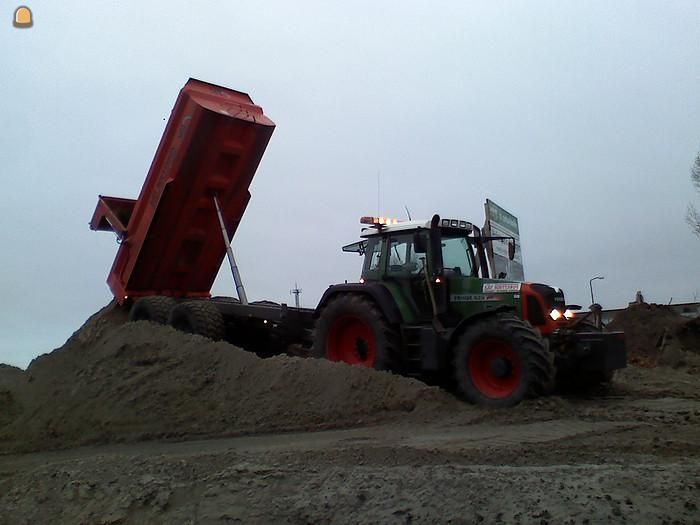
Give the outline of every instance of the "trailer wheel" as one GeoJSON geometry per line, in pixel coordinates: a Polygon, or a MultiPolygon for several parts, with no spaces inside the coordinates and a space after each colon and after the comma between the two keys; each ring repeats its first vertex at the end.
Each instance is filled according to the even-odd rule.
{"type": "Polygon", "coordinates": [[[470,402],[480,405],[496,407],[513,406],[528,397],[544,395],[554,379],[553,359],[542,337],[533,327],[511,313],[499,313],[478,321],[466,329],[459,339],[455,348],[454,371],[458,386],[461,392],[470,402]]]}
{"type": "Polygon", "coordinates": [[[151,321],[160,324],[167,324],[170,313],[177,303],[173,298],[165,296],[147,296],[138,299],[131,308],[128,318],[129,321],[143,321],[141,320],[151,321]]]}
{"type": "Polygon", "coordinates": [[[322,310],[315,326],[312,351],[313,357],[324,357],[332,361],[340,361],[349,364],[384,370],[392,370],[394,362],[394,357],[397,351],[397,334],[386,321],[381,312],[372,300],[353,294],[343,294],[334,299],[322,310]]]}
{"type": "Polygon", "coordinates": [[[182,332],[200,335],[215,340],[222,340],[225,336],[225,323],[221,313],[211,301],[202,300],[197,301],[188,301],[177,305],[171,312],[167,323],[182,332]]]}

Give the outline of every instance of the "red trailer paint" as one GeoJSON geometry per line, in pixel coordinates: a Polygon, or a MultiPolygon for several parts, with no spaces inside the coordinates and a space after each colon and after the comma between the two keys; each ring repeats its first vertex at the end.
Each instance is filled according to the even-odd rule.
{"type": "Polygon", "coordinates": [[[275,126],[246,94],[196,80],[190,79],[181,90],[141,191],[137,200],[100,196],[90,224],[91,229],[115,231],[121,242],[107,282],[117,301],[121,304],[127,299],[154,295],[197,298],[209,297],[211,287],[223,260],[226,248],[223,241],[213,200],[214,193],[218,197],[229,236],[234,235],[250,198],[248,189],[275,126]]]}

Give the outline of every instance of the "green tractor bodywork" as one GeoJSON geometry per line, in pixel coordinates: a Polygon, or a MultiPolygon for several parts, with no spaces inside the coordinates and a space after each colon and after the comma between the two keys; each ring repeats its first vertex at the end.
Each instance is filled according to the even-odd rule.
{"type": "Polygon", "coordinates": [[[412,222],[387,225],[364,219],[371,227],[364,230],[361,241],[344,247],[344,251],[359,253],[365,257],[360,283],[330,286],[318,306],[313,353],[337,361],[389,370],[421,378],[435,378],[443,384],[452,384],[473,403],[504,406],[515,404],[525,397],[541,395],[553,389],[556,376],[571,383],[573,376],[588,384],[609,380],[614,369],[626,366],[623,334],[602,332],[567,318],[563,292],[549,286],[490,278],[485,246],[489,242],[508,242],[511,256],[515,248],[511,238],[483,236],[477,227],[465,221],[442,219],[437,215],[429,222],[412,222]],[[553,319],[554,310],[560,313],[560,319],[553,319]]]}

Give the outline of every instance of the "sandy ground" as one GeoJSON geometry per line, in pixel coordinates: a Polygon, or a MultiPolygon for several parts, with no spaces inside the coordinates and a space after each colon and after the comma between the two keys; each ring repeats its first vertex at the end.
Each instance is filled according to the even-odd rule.
{"type": "Polygon", "coordinates": [[[700,376],[695,355],[685,355],[682,367],[630,368],[619,374],[612,388],[583,397],[552,397],[530,400],[512,409],[488,410],[469,406],[417,381],[322,361],[283,357],[263,361],[228,345],[180,334],[144,323],[122,326],[119,312],[104,313],[83,326],[62,348],[36,360],[26,371],[0,366],[0,524],[33,523],[595,523],[700,523],[700,376]]]}
{"type": "Polygon", "coordinates": [[[295,433],[283,433],[181,442],[147,442],[87,447],[0,457],[0,524],[52,522],[57,523],[436,523],[700,523],[698,504],[700,486],[700,376],[667,369],[632,369],[621,376],[613,395],[591,399],[553,398],[529,401],[513,410],[492,411],[472,410],[452,415],[410,414],[388,422],[350,429],[295,433]]]}

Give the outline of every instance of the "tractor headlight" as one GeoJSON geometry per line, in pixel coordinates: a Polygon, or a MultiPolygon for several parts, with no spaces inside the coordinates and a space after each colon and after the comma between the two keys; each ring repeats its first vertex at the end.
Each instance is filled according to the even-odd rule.
{"type": "Polygon", "coordinates": [[[568,320],[572,319],[575,315],[574,311],[567,309],[564,313],[564,317],[568,320]]]}
{"type": "Polygon", "coordinates": [[[557,309],[553,309],[549,314],[551,318],[555,321],[556,321],[562,318],[563,316],[562,312],[561,312],[557,309]]]}

